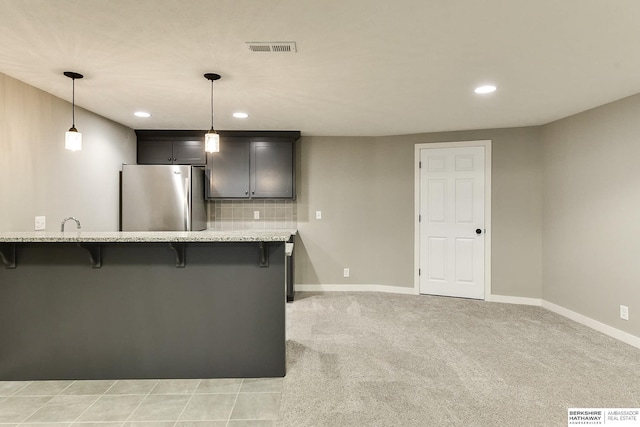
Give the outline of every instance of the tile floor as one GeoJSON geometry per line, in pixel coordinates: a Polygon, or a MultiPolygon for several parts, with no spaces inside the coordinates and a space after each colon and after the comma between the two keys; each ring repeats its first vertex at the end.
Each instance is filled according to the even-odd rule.
{"type": "Polygon", "coordinates": [[[278,416],[282,392],[283,378],[266,378],[262,379],[127,380],[46,381],[23,382],[0,381],[0,427],[197,427],[240,427],[244,426],[259,427],[273,426],[278,416]]]}

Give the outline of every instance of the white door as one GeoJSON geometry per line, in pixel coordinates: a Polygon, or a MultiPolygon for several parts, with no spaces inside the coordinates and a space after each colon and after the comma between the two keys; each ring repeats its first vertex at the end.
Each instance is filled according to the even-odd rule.
{"type": "Polygon", "coordinates": [[[478,299],[484,299],[485,289],[484,278],[485,258],[485,146],[471,146],[469,147],[435,148],[420,148],[419,190],[420,206],[419,234],[420,268],[419,284],[420,293],[478,299]]]}

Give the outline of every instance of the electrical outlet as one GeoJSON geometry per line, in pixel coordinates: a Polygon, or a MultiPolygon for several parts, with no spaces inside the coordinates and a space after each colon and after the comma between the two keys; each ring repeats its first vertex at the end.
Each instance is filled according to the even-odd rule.
{"type": "Polygon", "coordinates": [[[36,216],[35,219],[34,224],[34,228],[36,231],[41,230],[45,230],[46,228],[46,217],[44,216],[36,216]]]}
{"type": "Polygon", "coordinates": [[[628,306],[620,305],[620,318],[624,320],[629,320],[629,311],[628,306]]]}
{"type": "Polygon", "coordinates": [[[346,278],[350,277],[350,269],[348,268],[344,268],[343,272],[343,276],[346,278]]]}
{"type": "Polygon", "coordinates": [[[322,212],[318,210],[318,211],[315,212],[315,216],[317,220],[323,219],[322,218],[322,212]]]}
{"type": "Polygon", "coordinates": [[[256,220],[260,219],[260,211],[254,211],[254,219],[256,220]]]}

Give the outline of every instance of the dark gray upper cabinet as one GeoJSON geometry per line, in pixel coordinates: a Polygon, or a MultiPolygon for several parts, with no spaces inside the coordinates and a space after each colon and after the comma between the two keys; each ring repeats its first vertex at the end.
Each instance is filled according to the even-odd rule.
{"type": "Polygon", "coordinates": [[[206,157],[204,149],[204,139],[200,140],[179,140],[173,141],[173,164],[206,165],[206,157]]]}
{"type": "Polygon", "coordinates": [[[294,177],[293,168],[293,143],[289,141],[282,142],[255,142],[251,143],[251,173],[250,177],[252,198],[293,198],[294,177]]]}
{"type": "Polygon", "coordinates": [[[137,164],[173,164],[206,165],[206,158],[204,148],[204,137],[205,131],[190,131],[136,130],[137,138],[137,164]]]}
{"type": "Polygon", "coordinates": [[[138,139],[137,146],[137,164],[172,164],[173,160],[173,142],[169,140],[142,140],[138,139]]]}
{"type": "Polygon", "coordinates": [[[300,132],[294,131],[279,132],[241,131],[220,131],[220,153],[207,153],[207,197],[214,199],[256,199],[261,198],[284,199],[295,199],[295,141],[300,137],[300,132]]]}
{"type": "Polygon", "coordinates": [[[208,159],[206,171],[207,187],[207,198],[248,198],[250,187],[249,177],[250,171],[250,150],[249,143],[245,141],[240,141],[233,143],[227,142],[221,145],[220,152],[208,154],[208,159]]]}

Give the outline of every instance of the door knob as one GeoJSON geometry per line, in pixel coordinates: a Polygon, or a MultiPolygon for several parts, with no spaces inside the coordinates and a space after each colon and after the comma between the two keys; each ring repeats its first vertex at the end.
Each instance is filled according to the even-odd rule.
{"type": "Polygon", "coordinates": [[[482,230],[478,228],[478,229],[475,230],[476,234],[481,234],[482,232],[482,230]]]}

